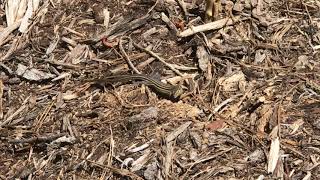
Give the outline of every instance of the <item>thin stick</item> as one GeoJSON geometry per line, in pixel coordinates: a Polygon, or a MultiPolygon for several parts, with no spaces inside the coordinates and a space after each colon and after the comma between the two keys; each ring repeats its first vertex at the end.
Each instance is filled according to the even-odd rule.
{"type": "Polygon", "coordinates": [[[129,177],[136,180],[142,180],[144,179],[135,174],[129,171],[130,170],[116,168],[111,166],[107,165],[100,164],[91,160],[87,159],[83,159],[86,161],[90,163],[95,166],[102,168],[106,168],[117,174],[124,176],[129,177]]]}
{"type": "Polygon", "coordinates": [[[46,142],[50,142],[63,136],[65,136],[68,134],[66,133],[61,133],[59,134],[50,134],[41,136],[33,137],[26,139],[9,139],[8,142],[11,143],[17,144],[18,143],[37,143],[46,142]]]}
{"type": "MultiPolygon", "coordinates": [[[[187,37],[195,34],[200,32],[204,32],[207,31],[220,29],[226,26],[230,26],[235,24],[236,23],[240,21],[240,16],[238,16],[234,17],[234,20],[227,18],[221,19],[216,21],[201,25],[197,26],[192,26],[189,28],[183,31],[178,34],[179,37],[187,37]]],[[[242,20],[244,20],[243,18],[242,20]]]]}
{"type": "Polygon", "coordinates": [[[138,71],[135,67],[131,61],[129,57],[126,53],[122,45],[123,43],[123,39],[125,39],[125,38],[129,40],[129,42],[132,42],[131,38],[129,37],[122,36],[119,41],[119,48],[122,55],[123,55],[127,62],[130,68],[137,74],[141,74],[142,73],[138,71]]]}
{"type": "Polygon", "coordinates": [[[149,13],[155,8],[158,3],[159,0],[156,0],[155,4],[149,9],[147,14],[151,14],[149,13]]]}
{"type": "Polygon", "coordinates": [[[0,119],[4,118],[3,117],[3,104],[2,103],[3,95],[4,87],[3,82],[0,78],[0,119]]]}
{"type": "Polygon", "coordinates": [[[189,15],[185,4],[184,1],[180,0],[175,0],[177,1],[179,5],[182,10],[186,20],[188,20],[188,17],[189,15]]]}
{"type": "Polygon", "coordinates": [[[168,63],[162,58],[155,53],[147,49],[142,47],[139,45],[133,42],[133,44],[134,46],[142,51],[147,53],[155,58],[164,64],[177,74],[182,77],[183,77],[183,74],[181,73],[171,65],[168,63]]]}

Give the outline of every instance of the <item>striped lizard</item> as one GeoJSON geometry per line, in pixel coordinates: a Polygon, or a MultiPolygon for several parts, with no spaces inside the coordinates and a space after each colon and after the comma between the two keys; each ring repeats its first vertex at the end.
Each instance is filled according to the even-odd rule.
{"type": "Polygon", "coordinates": [[[105,77],[100,79],[90,80],[88,81],[90,82],[94,82],[95,84],[104,85],[110,84],[118,82],[126,83],[132,81],[142,81],[142,83],[148,86],[161,95],[168,98],[177,99],[183,94],[183,90],[181,85],[173,85],[167,84],[155,79],[142,74],[131,74],[129,75],[114,75],[105,77]]]}

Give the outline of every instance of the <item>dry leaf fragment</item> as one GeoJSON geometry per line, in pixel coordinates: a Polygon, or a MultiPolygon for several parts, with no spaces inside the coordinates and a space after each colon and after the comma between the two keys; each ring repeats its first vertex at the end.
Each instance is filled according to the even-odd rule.
{"type": "Polygon", "coordinates": [[[23,14],[24,14],[23,10],[23,8],[25,12],[25,8],[22,7],[25,6],[26,8],[26,0],[22,0],[22,2],[19,0],[10,0],[6,2],[6,8],[5,6],[6,14],[6,21],[8,25],[9,26],[13,25],[16,22],[20,19],[21,19],[22,16],[17,19],[18,14],[23,14]],[[18,13],[18,12],[20,8],[20,12],[18,13]]]}
{"type": "Polygon", "coordinates": [[[70,100],[75,99],[79,96],[75,93],[73,93],[69,91],[65,93],[64,93],[62,97],[64,101],[65,100],[70,100]]]}
{"type": "Polygon", "coordinates": [[[176,129],[169,134],[168,135],[166,138],[166,142],[168,143],[175,139],[175,138],[187,129],[192,123],[193,122],[189,121],[181,125],[176,129]]]}
{"type": "Polygon", "coordinates": [[[199,66],[200,69],[204,72],[206,72],[208,68],[209,58],[210,58],[209,55],[204,46],[200,46],[197,48],[197,52],[196,52],[198,60],[199,66]]]}
{"type": "Polygon", "coordinates": [[[159,162],[155,161],[151,163],[146,166],[146,170],[144,172],[144,178],[148,180],[152,180],[157,179],[157,177],[159,169],[160,165],[159,167],[159,162]]]}
{"type": "Polygon", "coordinates": [[[245,6],[245,4],[240,1],[238,1],[234,4],[233,9],[233,10],[238,12],[242,12],[245,6]]]}
{"type": "Polygon", "coordinates": [[[196,132],[192,131],[191,133],[190,131],[190,138],[192,142],[192,144],[193,144],[195,148],[200,148],[202,145],[202,139],[200,135],[196,132]]]}
{"type": "Polygon", "coordinates": [[[260,175],[257,179],[258,180],[264,180],[265,178],[265,176],[264,175],[260,175]]]}
{"type": "Polygon", "coordinates": [[[105,17],[104,14],[105,16],[104,12],[104,8],[102,4],[95,4],[95,6],[94,4],[92,8],[93,12],[94,18],[97,24],[105,23],[104,22],[105,17]]]}
{"type": "Polygon", "coordinates": [[[310,171],[307,171],[307,175],[301,180],[310,180],[312,175],[310,171]]]}
{"type": "Polygon", "coordinates": [[[291,134],[290,132],[291,135],[295,133],[304,123],[303,119],[298,119],[298,120],[294,122],[294,123],[289,126],[292,130],[291,134]]]}
{"type": "Polygon", "coordinates": [[[29,68],[21,64],[18,64],[18,67],[16,71],[16,74],[23,77],[23,78],[34,81],[39,81],[49,79],[56,77],[56,75],[50,73],[46,73],[33,68],[29,69],[29,68]]]}
{"type": "Polygon", "coordinates": [[[159,109],[156,107],[149,107],[149,108],[142,110],[141,113],[135,115],[130,117],[129,120],[131,122],[143,122],[148,120],[157,118],[159,113],[159,109]]]}
{"type": "Polygon", "coordinates": [[[262,114],[261,118],[258,121],[257,132],[259,137],[262,138],[261,135],[262,137],[265,133],[265,127],[266,127],[273,112],[273,107],[272,109],[271,105],[264,105],[262,108],[261,112],[262,114]]]}
{"type": "Polygon", "coordinates": [[[268,173],[273,173],[275,169],[279,158],[280,146],[280,142],[278,137],[274,138],[276,139],[272,139],[269,153],[268,162],[268,173]]]}
{"type": "Polygon", "coordinates": [[[69,56],[70,61],[71,59],[72,64],[76,64],[80,63],[83,59],[85,59],[88,54],[89,48],[87,45],[82,45],[78,44],[70,53],[69,56]]]}
{"type": "Polygon", "coordinates": [[[265,158],[264,151],[261,149],[256,149],[256,150],[249,154],[245,159],[246,161],[250,161],[249,162],[254,164],[264,162],[265,158]]]}
{"type": "Polygon", "coordinates": [[[110,13],[108,9],[109,8],[105,8],[104,10],[103,8],[104,22],[105,23],[103,23],[105,27],[106,30],[108,30],[110,18],[110,13]]]}
{"type": "Polygon", "coordinates": [[[227,77],[222,77],[218,79],[218,82],[220,86],[222,86],[223,91],[230,92],[237,91],[239,90],[243,92],[245,91],[245,88],[247,83],[245,79],[245,76],[243,72],[239,71],[240,72],[233,73],[231,76],[227,77]]]}
{"type": "Polygon", "coordinates": [[[195,106],[193,106],[189,104],[180,102],[178,103],[173,103],[170,101],[163,101],[164,103],[162,107],[167,110],[172,117],[179,118],[194,118],[201,117],[203,114],[203,110],[195,106]]]}
{"type": "Polygon", "coordinates": [[[298,61],[295,63],[294,67],[298,70],[302,70],[308,68],[310,68],[311,71],[313,68],[309,61],[309,60],[308,56],[304,55],[302,55],[298,57],[298,61]]]}
{"type": "Polygon", "coordinates": [[[148,151],[145,151],[143,155],[137,159],[138,160],[133,161],[132,166],[132,168],[130,168],[130,171],[134,172],[138,171],[144,167],[144,166],[150,158],[151,151],[150,150],[146,150],[148,151]]]}
{"type": "Polygon", "coordinates": [[[266,58],[266,54],[264,50],[259,49],[259,50],[256,51],[255,58],[254,62],[258,64],[258,63],[262,63],[266,58]]]}
{"type": "Polygon", "coordinates": [[[221,129],[225,126],[225,122],[222,120],[218,120],[211,122],[212,123],[206,125],[206,128],[211,131],[215,131],[216,130],[221,129]]]}
{"type": "MultiPolygon", "coordinates": [[[[20,26],[19,31],[23,33],[26,33],[29,25],[31,23],[30,20],[30,19],[32,16],[34,9],[33,5],[32,0],[28,0],[28,6],[26,12],[23,12],[23,14],[20,14],[23,16],[22,21],[20,26]],[[24,17],[23,15],[24,13],[24,17]]],[[[25,11],[25,9],[27,7],[23,7],[25,11]]]]}

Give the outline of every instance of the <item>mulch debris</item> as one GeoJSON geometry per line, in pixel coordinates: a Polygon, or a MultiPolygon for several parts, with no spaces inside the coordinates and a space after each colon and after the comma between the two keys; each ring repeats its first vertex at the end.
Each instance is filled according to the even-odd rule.
{"type": "Polygon", "coordinates": [[[133,0],[122,1],[74,0],[11,1],[7,0],[0,3],[0,179],[215,179],[320,179],[320,4],[319,0],[286,1],[264,0],[212,0],[215,9],[205,9],[210,0],[133,0]],[[115,83],[108,85],[98,86],[88,82],[112,75],[143,73],[150,78],[181,87],[184,93],[177,100],[161,96],[144,82],[115,83]]]}

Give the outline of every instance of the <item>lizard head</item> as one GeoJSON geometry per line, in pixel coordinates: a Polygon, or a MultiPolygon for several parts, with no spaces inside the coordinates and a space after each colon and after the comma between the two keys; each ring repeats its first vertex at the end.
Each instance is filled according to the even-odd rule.
{"type": "Polygon", "coordinates": [[[172,97],[175,99],[179,99],[179,98],[184,92],[184,91],[181,85],[177,85],[176,87],[175,85],[175,88],[173,92],[172,97]]]}

